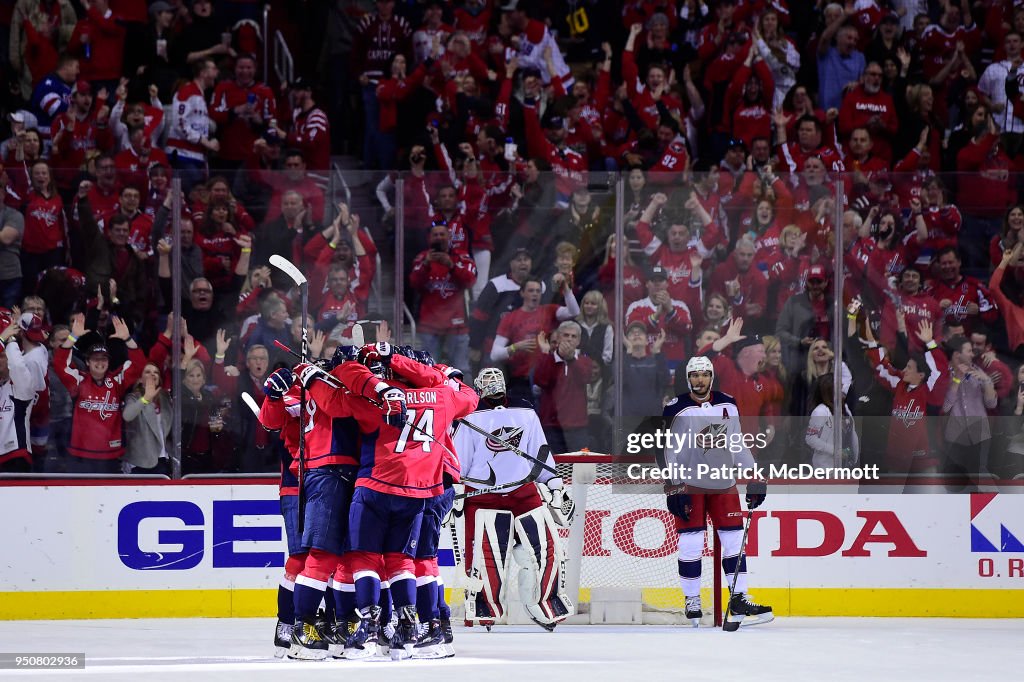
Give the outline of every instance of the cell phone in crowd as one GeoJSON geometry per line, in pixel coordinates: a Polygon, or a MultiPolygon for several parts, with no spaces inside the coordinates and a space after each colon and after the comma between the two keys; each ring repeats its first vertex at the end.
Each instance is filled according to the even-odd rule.
{"type": "Polygon", "coordinates": [[[514,162],[517,157],[517,145],[513,138],[507,138],[504,147],[504,159],[510,162],[514,162]]]}

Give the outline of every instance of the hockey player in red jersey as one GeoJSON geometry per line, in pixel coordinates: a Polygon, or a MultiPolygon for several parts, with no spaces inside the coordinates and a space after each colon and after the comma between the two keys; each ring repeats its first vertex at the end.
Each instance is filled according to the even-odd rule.
{"type": "MultiPolygon", "coordinates": [[[[710,516],[722,545],[722,568],[730,581],[735,580],[735,587],[729,606],[729,621],[738,622],[749,616],[757,619],[749,624],[773,620],[771,607],[754,603],[747,594],[747,574],[745,557],[741,557],[742,515],[735,479],[698,475],[698,465],[706,465],[714,470],[724,467],[753,467],[755,462],[745,442],[736,437],[745,435],[741,426],[736,402],[731,395],[712,390],[715,367],[706,356],[694,356],[687,362],[685,370],[689,392],[676,397],[665,406],[664,415],[669,421],[672,433],[680,437],[682,445],[666,447],[661,465],[678,465],[679,475],[666,484],[667,506],[679,533],[678,560],[680,581],[686,600],[686,616],[696,628],[702,615],[700,592],[701,560],[705,540],[706,516],[710,516]],[[717,441],[726,437],[729,445],[723,447],[717,441]],[[737,453],[733,444],[742,446],[737,453]]],[[[746,499],[748,510],[756,509],[765,500],[766,486],[762,481],[753,481],[747,484],[746,499]]]]}
{"type": "Polygon", "coordinates": [[[309,365],[297,367],[299,376],[318,405],[332,414],[349,410],[359,423],[362,441],[359,472],[349,516],[349,533],[360,625],[346,644],[346,657],[359,657],[358,652],[369,654],[375,646],[381,624],[378,603],[381,579],[388,577],[399,624],[390,648],[393,660],[410,657],[416,634],[414,559],[426,499],[443,494],[444,449],[439,442],[454,420],[470,413],[477,406],[477,394],[461,384],[450,385],[442,373],[400,356],[393,357],[391,344],[383,342],[361,348],[358,363],[344,363],[330,373],[355,395],[346,395],[326,380],[320,368],[309,365]],[[394,378],[393,370],[416,388],[406,388],[394,378]]]}
{"type": "Polygon", "coordinates": [[[528,406],[508,405],[503,373],[495,368],[486,368],[481,372],[474,383],[481,397],[481,408],[468,417],[467,421],[494,435],[495,439],[487,438],[461,424],[455,430],[455,448],[460,458],[463,480],[469,489],[477,486],[492,473],[498,492],[479,494],[466,498],[465,507],[466,568],[468,573],[466,596],[466,619],[489,625],[504,621],[508,606],[501,599],[512,558],[518,567],[519,597],[532,620],[549,631],[576,611],[564,589],[565,557],[557,527],[567,528],[571,522],[573,506],[560,478],[543,469],[534,481],[530,478],[534,464],[510,451],[501,441],[505,441],[540,459],[553,468],[555,464],[536,413],[528,406]]]}
{"type": "MultiPolygon", "coordinates": [[[[294,597],[295,622],[288,654],[290,658],[321,660],[329,654],[340,655],[344,638],[337,630],[334,614],[335,600],[328,587],[346,551],[348,511],[358,464],[359,436],[356,423],[345,412],[330,414],[315,400],[307,400],[304,406],[300,402],[301,387],[286,373],[280,371],[271,376],[276,379],[268,396],[275,395],[287,384],[280,406],[272,399],[261,410],[261,422],[271,428],[283,428],[289,416],[296,419],[304,408],[305,448],[305,474],[298,482],[305,496],[301,548],[309,554],[295,580],[294,597]],[[327,623],[321,628],[317,626],[317,607],[326,596],[327,623]]],[[[290,468],[297,474],[299,465],[297,456],[290,468]]]]}
{"type": "Polygon", "coordinates": [[[302,548],[302,538],[298,531],[298,479],[291,469],[293,457],[298,454],[298,404],[286,405],[284,398],[293,383],[293,374],[289,368],[279,368],[267,378],[263,387],[265,396],[258,417],[264,428],[270,431],[279,431],[284,448],[279,489],[281,513],[284,523],[288,555],[284,569],[284,574],[278,588],[278,620],[275,629],[275,657],[280,658],[289,652],[294,622],[294,592],[296,579],[303,568],[308,552],[302,548]]]}

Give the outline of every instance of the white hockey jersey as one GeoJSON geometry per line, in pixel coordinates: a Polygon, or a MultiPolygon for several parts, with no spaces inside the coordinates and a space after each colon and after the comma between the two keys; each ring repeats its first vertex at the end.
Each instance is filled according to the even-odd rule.
{"type": "Polygon", "coordinates": [[[38,378],[33,375],[33,371],[25,361],[25,358],[17,348],[16,342],[10,342],[7,350],[1,351],[7,354],[10,379],[0,386],[0,463],[21,456],[28,456],[30,448],[29,437],[29,419],[32,406],[36,402],[38,378]]]}
{"type": "Polygon", "coordinates": [[[733,396],[713,390],[704,403],[695,402],[688,393],[679,396],[665,405],[664,416],[671,419],[668,442],[665,449],[665,464],[677,466],[678,475],[671,481],[676,484],[684,483],[711,490],[727,489],[736,484],[735,477],[716,473],[736,467],[753,468],[755,461],[749,448],[757,434],[743,434],[737,406],[733,396]],[[706,465],[708,471],[702,473],[700,465],[706,465]]]}
{"type": "Polygon", "coordinates": [[[168,134],[166,149],[168,156],[177,153],[180,157],[203,162],[206,158],[206,149],[199,141],[204,138],[209,138],[210,130],[210,122],[207,105],[201,88],[193,81],[180,86],[172,101],[171,124],[168,134]]]}
{"type": "MultiPolygon", "coordinates": [[[[461,476],[485,481],[493,468],[497,486],[527,478],[533,467],[533,463],[517,455],[495,440],[486,438],[470,428],[458,423],[453,436],[455,451],[461,462],[461,476]]],[[[548,445],[537,414],[532,409],[515,407],[509,408],[497,407],[473,412],[465,419],[484,430],[510,443],[531,456],[539,457],[543,447],[548,445]]],[[[555,476],[550,471],[544,471],[538,477],[537,482],[546,483],[555,476]]],[[[550,467],[555,468],[555,462],[549,451],[545,460],[550,467]]],[[[510,487],[507,492],[511,492],[516,487],[510,487]]]]}

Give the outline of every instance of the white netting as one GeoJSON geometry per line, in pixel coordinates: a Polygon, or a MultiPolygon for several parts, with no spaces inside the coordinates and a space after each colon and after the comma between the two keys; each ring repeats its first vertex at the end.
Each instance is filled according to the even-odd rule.
{"type": "MultiPolygon", "coordinates": [[[[564,456],[558,459],[558,469],[577,502],[577,515],[583,514],[583,522],[575,521],[571,533],[583,532],[582,543],[569,537],[570,531],[565,532],[570,561],[579,561],[579,587],[583,590],[598,587],[643,589],[643,606],[646,613],[660,612],[677,616],[683,613],[684,599],[679,582],[677,559],[678,537],[660,485],[638,484],[626,475],[626,463],[613,463],[611,456],[590,455],[579,457],[564,456]]],[[[721,585],[713,531],[709,522],[705,540],[701,579],[704,612],[711,619],[717,618],[713,596],[721,585]]]]}

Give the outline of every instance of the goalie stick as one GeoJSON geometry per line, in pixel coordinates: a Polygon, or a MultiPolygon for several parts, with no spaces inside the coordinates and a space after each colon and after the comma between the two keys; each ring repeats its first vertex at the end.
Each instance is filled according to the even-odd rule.
{"type": "MultiPolygon", "coordinates": [[[[300,290],[301,320],[301,347],[299,356],[300,362],[305,363],[309,355],[307,326],[308,322],[308,280],[294,264],[278,254],[270,255],[269,263],[280,270],[289,277],[300,290]]],[[[306,470],[305,433],[306,390],[304,385],[300,383],[300,400],[298,446],[299,451],[298,464],[298,532],[303,533],[305,504],[306,500],[304,485],[306,470]]]]}
{"type": "Polygon", "coordinates": [[[731,606],[741,564],[744,558],[747,539],[753,513],[752,509],[748,510],[736,565],[729,589],[729,599],[723,619],[722,627],[724,631],[731,632],[737,631],[740,626],[740,621],[731,622],[729,619],[731,606]]]}

